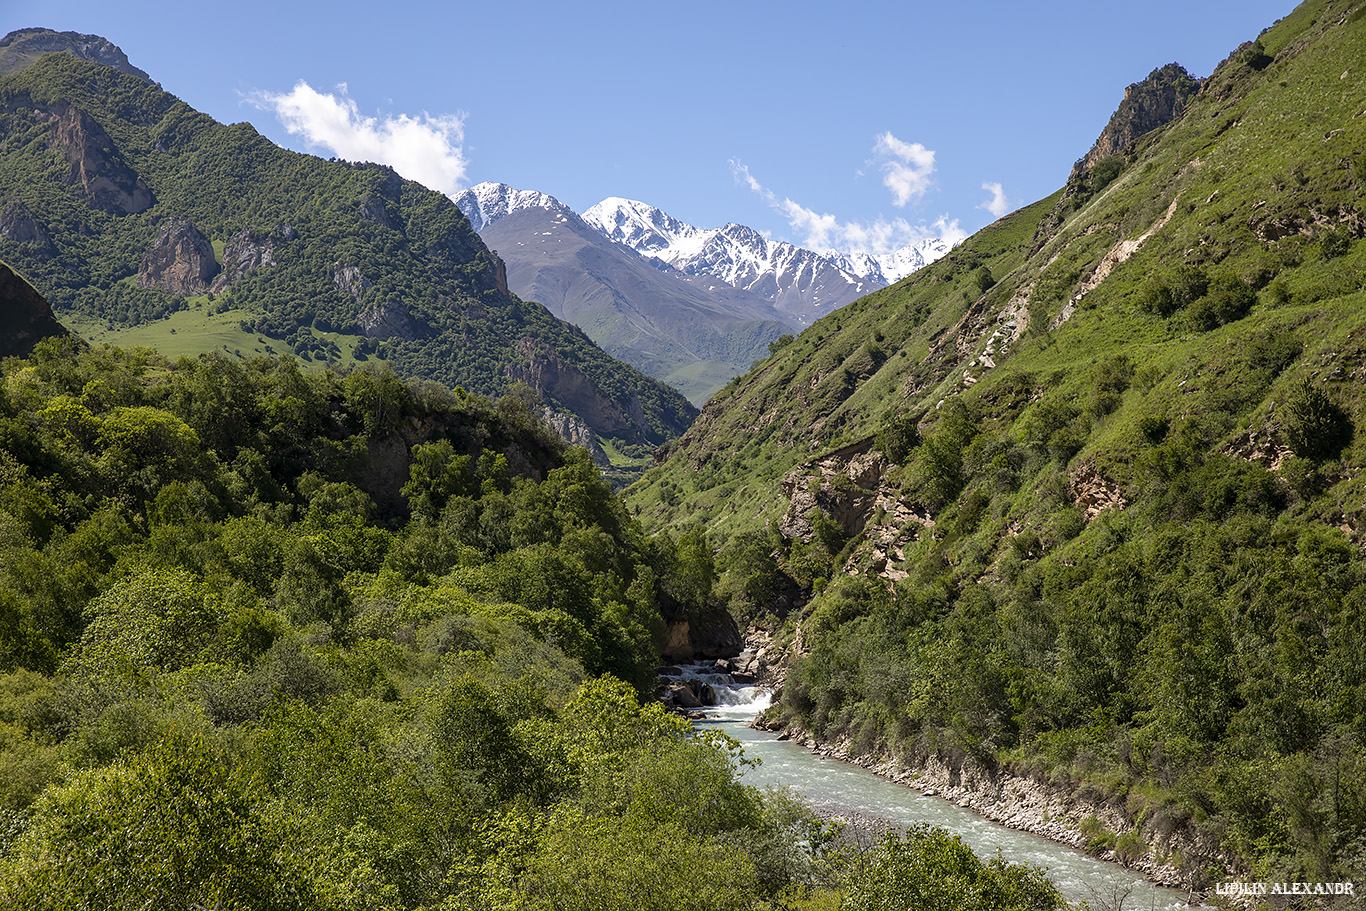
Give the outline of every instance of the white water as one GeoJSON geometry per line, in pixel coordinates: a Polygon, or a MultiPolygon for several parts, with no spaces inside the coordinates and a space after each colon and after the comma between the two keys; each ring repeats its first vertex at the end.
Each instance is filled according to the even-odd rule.
{"type": "Polygon", "coordinates": [[[878,819],[903,827],[918,823],[941,827],[958,836],[983,858],[999,854],[1007,861],[1041,867],[1068,901],[1101,900],[1113,906],[1121,895],[1126,909],[1184,908],[1188,903],[1187,893],[1156,886],[1135,872],[1034,835],[1005,827],[940,798],[927,796],[850,763],[819,757],[796,742],[778,740],[776,735],[748,727],[755,717],[771,703],[771,694],[763,688],[736,684],[697,665],[683,669],[687,678],[701,678],[710,683],[722,705],[705,708],[708,719],[694,724],[718,728],[742,743],[747,757],[761,760],[756,767],[743,771],[742,780],[757,787],[791,788],[804,803],[827,815],[856,815],[878,819]]]}

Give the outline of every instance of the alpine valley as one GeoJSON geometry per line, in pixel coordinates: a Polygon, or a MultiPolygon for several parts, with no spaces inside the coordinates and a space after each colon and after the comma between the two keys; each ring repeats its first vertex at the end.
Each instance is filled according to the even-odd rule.
{"type": "Polygon", "coordinates": [[[522,383],[568,438],[594,447],[605,465],[600,442],[640,458],[687,427],[696,411],[677,391],[607,356],[577,328],[509,292],[503,263],[484,246],[452,201],[379,165],[325,160],[279,149],[245,123],[225,127],[198,113],[154,84],[107,40],[30,28],[0,41],[0,125],[0,257],[36,285],[61,319],[89,340],[149,345],[171,355],[223,350],[244,356],[292,354],[307,362],[348,366],[385,362],[400,374],[494,396],[522,383]]]}
{"type": "Polygon", "coordinates": [[[605,351],[676,387],[698,403],[767,353],[769,344],[793,330],[790,321],[761,296],[709,276],[691,276],[670,268],[661,269],[629,248],[615,243],[553,197],[531,191],[518,191],[501,184],[482,183],[454,198],[487,245],[506,261],[509,287],[521,296],[541,302],[557,316],[582,328],[605,351]]]}
{"type": "MultiPolygon", "coordinates": [[[[831,820],[786,791],[751,788],[737,742],[679,712],[684,659],[771,688],[762,728],[1209,898],[1258,902],[1257,884],[1317,884],[1313,907],[1358,908],[1366,868],[1366,0],[1305,0],[1200,79],[1169,63],[1130,87],[1092,150],[1057,166],[1062,187],[953,246],[905,252],[897,263],[822,258],[733,225],[702,231],[641,203],[609,198],[581,216],[540,193],[482,184],[455,202],[381,167],[285,152],[244,124],[219,125],[162,90],[104,38],[28,28],[0,40],[0,300],[8,339],[0,369],[0,908],[502,909],[644,911],[1063,911],[1070,906],[1041,869],[978,856],[944,829],[880,830],[876,820],[831,820]],[[622,494],[571,437],[600,443],[599,461],[651,463],[622,494]],[[721,382],[700,413],[660,375],[701,396],[721,382]]],[[[1119,891],[1078,907],[1123,911],[1119,891]]]]}

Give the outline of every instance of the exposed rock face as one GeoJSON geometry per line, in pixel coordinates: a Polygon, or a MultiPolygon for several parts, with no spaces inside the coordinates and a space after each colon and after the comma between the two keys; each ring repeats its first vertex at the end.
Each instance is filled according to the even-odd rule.
{"type": "Polygon", "coordinates": [[[206,293],[210,288],[210,280],[219,272],[211,243],[188,220],[172,217],[162,224],[157,239],[145,254],[138,275],[138,286],[145,288],[160,288],[175,295],[186,296],[206,293]]]}
{"type": "Polygon", "coordinates": [[[53,255],[56,251],[49,234],[44,226],[20,200],[10,200],[0,212],[0,237],[18,243],[31,245],[40,256],[47,257],[53,255]]]}
{"type": "Polygon", "coordinates": [[[579,416],[597,433],[624,437],[635,442],[645,442],[648,438],[648,424],[638,401],[633,398],[625,410],[605,395],[589,377],[545,345],[530,338],[523,338],[516,347],[516,354],[527,363],[515,363],[505,367],[505,374],[511,379],[526,383],[543,399],[552,399],[579,416]]]}
{"type": "Polygon", "coordinates": [[[397,230],[396,220],[390,212],[388,204],[383,197],[375,196],[369,196],[362,200],[359,205],[360,213],[369,220],[381,226],[391,230],[397,230]]]}
{"type": "Polygon", "coordinates": [[[686,619],[668,625],[666,642],[661,651],[661,658],[667,662],[676,663],[691,663],[694,657],[690,637],[690,624],[686,619]]]}
{"type": "Polygon", "coordinates": [[[231,237],[225,246],[224,251],[222,272],[212,282],[210,290],[217,293],[227,289],[231,284],[257,268],[276,266],[274,257],[275,241],[268,235],[262,236],[249,229],[244,229],[231,237]]]}
{"type": "Polygon", "coordinates": [[[610,467],[610,459],[602,448],[591,428],[578,416],[554,411],[548,407],[543,407],[542,418],[554,429],[561,438],[573,445],[585,448],[590,454],[595,464],[600,467],[610,467]]]}
{"type": "MultiPolygon", "coordinates": [[[[411,341],[431,334],[427,328],[411,316],[406,306],[395,297],[387,301],[362,311],[357,317],[357,321],[366,337],[384,339],[396,337],[411,341]]],[[[364,282],[358,271],[351,267],[348,274],[352,273],[350,280],[364,282]]]]}
{"type": "Polygon", "coordinates": [[[1088,521],[1104,511],[1112,509],[1122,509],[1127,503],[1118,485],[1104,476],[1097,467],[1089,462],[1082,462],[1069,473],[1069,483],[1075,505],[1083,510],[1088,521]]]}
{"type": "Polygon", "coordinates": [[[495,263],[495,285],[499,292],[505,296],[511,293],[508,284],[507,268],[506,264],[496,253],[493,254],[495,263]]]}
{"type": "Polygon", "coordinates": [[[1082,160],[1082,166],[1088,168],[1104,158],[1123,152],[1142,135],[1175,119],[1199,90],[1201,84],[1177,63],[1170,63],[1151,72],[1145,80],[1126,87],[1124,98],[1092,148],[1082,160]]]}
{"type": "Polygon", "coordinates": [[[719,608],[708,615],[692,619],[688,633],[689,639],[695,658],[708,659],[730,658],[739,654],[743,647],[743,638],[737,624],[729,612],[719,608]]]}
{"type": "Polygon", "coordinates": [[[704,616],[672,621],[668,624],[666,642],[661,651],[661,657],[668,663],[689,663],[701,659],[730,659],[740,654],[744,644],[744,640],[733,617],[725,609],[717,609],[704,616]]]}
{"type": "Polygon", "coordinates": [[[132,214],[144,211],[155,202],[153,194],[134,171],[123,160],[112,140],[99,124],[78,108],[73,106],[56,116],[56,129],[52,141],[55,148],[62,153],[69,164],[67,183],[82,188],[93,206],[107,212],[122,214],[132,214]]]}
{"type": "Polygon", "coordinates": [[[851,536],[861,532],[874,511],[882,474],[888,465],[881,453],[871,450],[871,440],[864,440],[836,453],[831,453],[814,464],[795,469],[783,478],[782,487],[791,504],[778,529],[784,536],[809,541],[814,531],[812,522],[818,512],[835,521],[846,535],[851,536]]]}
{"type": "Polygon", "coordinates": [[[345,266],[338,264],[333,268],[333,284],[341,291],[358,301],[370,287],[370,282],[363,276],[358,267],[354,266],[345,266]]]}
{"type": "Polygon", "coordinates": [[[0,39],[0,75],[16,72],[46,53],[67,53],[79,58],[110,67],[151,84],[156,84],[147,73],[132,65],[123,51],[106,39],[99,36],[78,33],[73,31],[59,32],[43,28],[27,28],[14,31],[0,39]]]}
{"type": "Polygon", "coordinates": [[[48,303],[41,294],[4,264],[0,262],[0,357],[27,356],[38,342],[45,338],[56,335],[68,335],[67,330],[57,322],[48,303]]]}

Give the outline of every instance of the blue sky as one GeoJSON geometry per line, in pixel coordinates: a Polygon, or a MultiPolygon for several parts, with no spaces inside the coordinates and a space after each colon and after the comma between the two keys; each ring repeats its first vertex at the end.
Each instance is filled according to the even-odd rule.
{"type": "Polygon", "coordinates": [[[31,25],[103,35],[175,95],[222,122],[247,121],[282,146],[327,156],[389,161],[405,175],[449,192],[487,179],[548,193],[580,211],[610,195],[640,199],[702,228],[736,221],[797,244],[879,252],[924,234],[971,231],[1060,187],[1132,83],[1171,60],[1204,77],[1233,49],[1294,8],[1293,0],[1151,0],[1135,4],[1099,2],[856,2],[843,6],[799,0],[672,3],[607,2],[288,3],[191,4],[158,0],[6,0],[0,7],[0,33],[31,25]]]}

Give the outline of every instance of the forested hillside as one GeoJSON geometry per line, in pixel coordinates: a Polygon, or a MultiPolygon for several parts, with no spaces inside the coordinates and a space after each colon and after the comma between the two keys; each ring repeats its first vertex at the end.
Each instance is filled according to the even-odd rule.
{"type": "MultiPolygon", "coordinates": [[[[706,530],[720,550],[724,589],[786,649],[786,681],[770,722],[918,769],[931,760],[989,777],[1015,773],[1118,810],[1126,821],[1117,832],[1092,818],[1082,832],[1094,851],[1181,868],[1187,880],[1366,880],[1366,474],[1366,244],[1361,202],[1366,196],[1366,10],[1358,0],[1310,0],[1224,60],[1193,97],[1168,104],[1176,119],[1076,168],[1061,191],[1000,220],[933,265],[822,320],[715,397],[665,462],[627,493],[647,523],[706,530]]],[[[1176,71],[1164,67],[1130,93],[1165,91],[1176,71]]]]}
{"type": "Polygon", "coordinates": [[[385,371],[303,372],[296,363],[209,356],[172,362],[146,351],[93,350],[64,337],[41,343],[29,360],[6,359],[0,389],[0,906],[17,908],[484,909],[611,909],[876,907],[912,879],[945,911],[966,895],[977,906],[1005,911],[1051,911],[1061,901],[1039,872],[979,859],[943,832],[919,831],[854,851],[837,848],[831,830],[787,798],[739,785],[737,744],[720,735],[697,733],[648,698],[665,622],[696,619],[712,608],[712,556],[699,536],[644,535],[580,449],[566,449],[515,395],[495,402],[432,385],[407,386],[385,371]],[[375,500],[399,485],[400,500],[386,511],[375,500]]]}
{"type": "Polygon", "coordinates": [[[450,200],[379,165],[330,161],[279,149],[246,124],[221,125],[144,80],[66,54],[50,54],[0,80],[0,254],[48,298],[58,315],[87,336],[163,324],[171,327],[148,340],[169,353],[199,353],[209,337],[231,352],[292,353],[304,361],[350,366],[383,359],[402,375],[431,379],[486,395],[499,395],[516,382],[528,383],[553,408],[577,415],[598,435],[642,454],[684,430],[696,412],[679,393],[608,357],[575,328],[508,293],[501,267],[450,200]]]}

